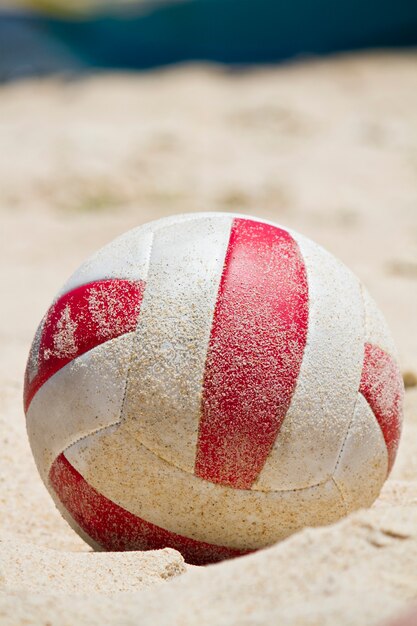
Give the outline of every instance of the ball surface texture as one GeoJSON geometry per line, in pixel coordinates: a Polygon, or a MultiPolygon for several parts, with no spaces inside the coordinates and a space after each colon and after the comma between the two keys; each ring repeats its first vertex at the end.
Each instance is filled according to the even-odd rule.
{"type": "Polygon", "coordinates": [[[208,563],[243,554],[275,542],[304,527],[326,524],[375,501],[394,461],[401,429],[403,386],[390,333],[379,310],[357,278],[328,252],[299,234],[269,222],[233,214],[201,213],[175,216],[146,224],[119,237],[87,260],[65,284],[37,329],[26,368],[24,398],[29,438],[39,472],[64,518],[95,549],[118,550],[177,548],[189,563],[208,563]]]}

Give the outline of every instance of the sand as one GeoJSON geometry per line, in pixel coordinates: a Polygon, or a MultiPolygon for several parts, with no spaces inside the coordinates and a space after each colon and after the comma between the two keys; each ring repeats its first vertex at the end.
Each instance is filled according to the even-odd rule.
{"type": "MultiPolygon", "coordinates": [[[[0,623],[7,626],[21,624],[276,624],[296,626],[383,624],[417,600],[417,201],[417,54],[405,53],[349,56],[244,72],[228,72],[212,67],[182,67],[140,75],[115,75],[12,83],[0,88],[1,309],[0,396],[0,623]],[[206,568],[187,567],[176,551],[121,554],[95,554],[61,519],[37,474],[26,436],[22,403],[22,380],[28,350],[35,328],[59,287],[88,254],[127,229],[156,217],[193,210],[229,210],[263,216],[298,230],[328,248],[356,272],[372,293],[392,328],[407,386],[404,430],[398,460],[382,494],[371,510],[358,512],[330,527],[305,530],[273,547],[245,557],[206,568]]],[[[412,616],[399,624],[416,624],[412,616]]]]}

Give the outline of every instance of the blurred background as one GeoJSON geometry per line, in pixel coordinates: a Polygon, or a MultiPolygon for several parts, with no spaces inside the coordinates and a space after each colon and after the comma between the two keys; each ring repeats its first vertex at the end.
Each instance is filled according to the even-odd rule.
{"type": "Polygon", "coordinates": [[[307,0],[161,0],[76,0],[69,2],[63,0],[2,0],[0,72],[5,78],[32,73],[44,73],[59,69],[87,67],[145,68],[187,60],[201,60],[240,64],[272,62],[304,55],[325,54],[338,51],[413,45],[417,44],[417,3],[413,0],[318,0],[314,2],[307,0]]]}
{"type": "Polygon", "coordinates": [[[205,210],[232,211],[264,216],[300,231],[324,245],[357,272],[377,300],[392,328],[409,385],[417,384],[417,94],[417,0],[185,0],[27,0],[0,0],[0,214],[2,222],[1,272],[5,301],[0,313],[3,348],[21,369],[35,327],[59,286],[87,255],[125,230],[150,219],[174,213],[205,210]]]}

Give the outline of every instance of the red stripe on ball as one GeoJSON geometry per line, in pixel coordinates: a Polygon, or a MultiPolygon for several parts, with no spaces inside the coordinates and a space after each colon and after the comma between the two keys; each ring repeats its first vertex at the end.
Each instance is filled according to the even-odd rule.
{"type": "Polygon", "coordinates": [[[364,361],[360,385],[360,390],[374,414],[381,428],[388,451],[388,473],[391,469],[395,460],[401,432],[402,407],[404,388],[400,371],[394,359],[378,346],[366,342],[364,361]]]}
{"type": "Polygon", "coordinates": [[[101,344],[124,334],[135,330],[144,290],[144,281],[134,282],[122,279],[105,279],[83,285],[63,295],[51,306],[44,320],[37,359],[36,372],[31,380],[29,374],[29,361],[25,376],[24,399],[25,412],[29,407],[30,403],[38,390],[50,377],[72,360],[101,344]]]}
{"type": "Polygon", "coordinates": [[[105,497],[88,484],[81,474],[74,467],[62,453],[54,462],[51,468],[49,476],[50,482],[59,499],[74,520],[88,536],[105,549],[111,551],[126,551],[162,549],[168,547],[173,548],[181,552],[187,562],[196,565],[212,563],[249,553],[248,552],[211,544],[182,536],[164,529],[142,519],[126,510],[105,497]]]}
{"type": "Polygon", "coordinates": [[[209,343],[204,379],[202,408],[195,468],[196,475],[212,482],[248,490],[257,478],[275,441],[290,404],[299,373],[307,337],[308,319],[308,286],[305,266],[298,245],[288,232],[275,226],[244,219],[235,219],[233,223],[216,305],[209,343]]]}

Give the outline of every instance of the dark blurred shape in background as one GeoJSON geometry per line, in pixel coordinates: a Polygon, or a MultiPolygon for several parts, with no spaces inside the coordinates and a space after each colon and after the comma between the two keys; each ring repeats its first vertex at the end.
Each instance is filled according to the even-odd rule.
{"type": "Polygon", "coordinates": [[[40,75],[81,69],[82,65],[79,61],[77,55],[71,53],[68,47],[48,32],[43,25],[43,20],[34,15],[21,12],[2,11],[0,15],[0,81],[2,81],[35,75],[40,75]]]}
{"type": "Polygon", "coordinates": [[[157,0],[109,2],[75,1],[71,3],[54,0],[32,0],[31,6],[19,10],[11,8],[0,12],[0,75],[2,79],[33,73],[41,73],[85,67],[146,68],[188,60],[216,61],[231,64],[243,64],[273,62],[301,55],[320,55],[338,51],[372,48],[402,47],[417,45],[417,0],[157,0]]]}

